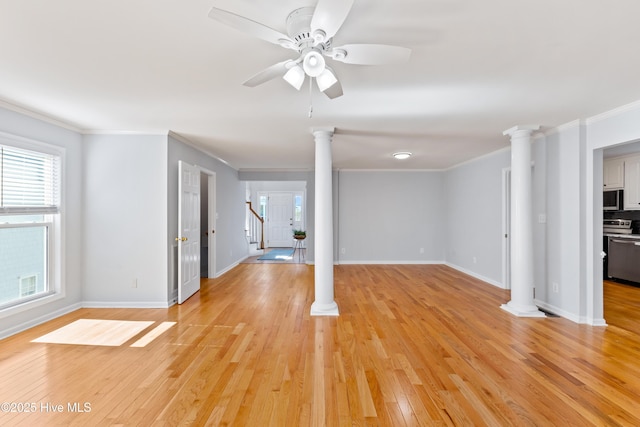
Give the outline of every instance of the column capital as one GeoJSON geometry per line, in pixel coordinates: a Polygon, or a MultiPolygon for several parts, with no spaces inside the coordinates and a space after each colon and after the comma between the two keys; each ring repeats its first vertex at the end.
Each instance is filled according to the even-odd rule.
{"type": "Polygon", "coordinates": [[[511,128],[503,132],[503,135],[508,135],[512,137],[517,134],[530,134],[540,129],[540,125],[519,125],[511,128]]]}
{"type": "Polygon", "coordinates": [[[330,137],[334,135],[335,131],[335,127],[320,127],[316,128],[311,128],[311,133],[316,137],[319,135],[324,135],[330,137]]]}

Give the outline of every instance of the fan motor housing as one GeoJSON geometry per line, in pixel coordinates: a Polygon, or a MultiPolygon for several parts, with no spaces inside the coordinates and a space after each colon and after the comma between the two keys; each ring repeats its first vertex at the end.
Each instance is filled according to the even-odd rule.
{"type": "Polygon", "coordinates": [[[315,8],[311,7],[304,7],[295,10],[289,14],[286,21],[287,33],[292,40],[294,40],[297,45],[298,51],[301,52],[307,48],[314,46],[323,52],[329,49],[331,44],[331,39],[325,41],[321,43],[317,43],[311,31],[310,27],[315,8]]]}

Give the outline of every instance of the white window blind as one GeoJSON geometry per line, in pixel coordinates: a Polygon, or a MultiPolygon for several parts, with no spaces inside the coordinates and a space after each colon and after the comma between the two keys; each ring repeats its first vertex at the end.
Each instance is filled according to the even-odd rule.
{"type": "Polygon", "coordinates": [[[0,145],[0,214],[41,213],[58,213],[60,204],[59,189],[59,157],[54,155],[26,150],[0,145]]]}

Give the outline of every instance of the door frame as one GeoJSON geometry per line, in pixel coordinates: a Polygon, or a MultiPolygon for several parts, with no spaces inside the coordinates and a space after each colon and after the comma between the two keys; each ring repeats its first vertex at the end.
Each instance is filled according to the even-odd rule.
{"type": "Polygon", "coordinates": [[[511,167],[502,168],[502,254],[502,283],[504,289],[511,289],[511,256],[510,252],[511,248],[510,234],[511,214],[511,167]]]}
{"type": "Polygon", "coordinates": [[[216,188],[216,172],[207,169],[203,167],[198,166],[202,174],[207,175],[208,192],[207,196],[208,202],[207,208],[208,224],[209,229],[207,234],[208,242],[208,265],[207,278],[216,278],[216,244],[217,240],[216,235],[216,221],[218,216],[216,209],[217,204],[216,197],[217,193],[216,188]]]}

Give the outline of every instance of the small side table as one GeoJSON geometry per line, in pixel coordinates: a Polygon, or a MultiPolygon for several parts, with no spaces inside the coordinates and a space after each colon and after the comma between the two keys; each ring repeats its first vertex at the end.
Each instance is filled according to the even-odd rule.
{"type": "Polygon", "coordinates": [[[300,261],[301,255],[302,252],[302,258],[304,261],[305,257],[304,252],[305,248],[303,246],[303,242],[306,237],[306,235],[302,237],[300,237],[294,236],[295,243],[294,246],[294,257],[297,249],[298,253],[298,261],[300,261]]]}

